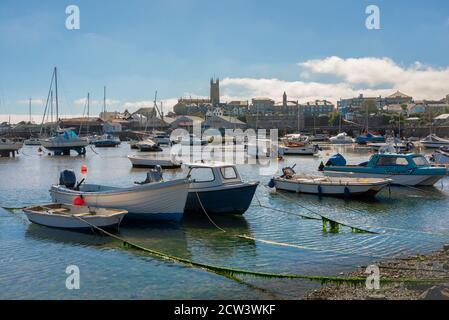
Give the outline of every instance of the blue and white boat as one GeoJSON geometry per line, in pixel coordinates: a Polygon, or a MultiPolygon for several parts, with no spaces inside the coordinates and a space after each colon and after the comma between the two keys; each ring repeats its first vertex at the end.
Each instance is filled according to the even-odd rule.
{"type": "Polygon", "coordinates": [[[191,180],[185,210],[186,213],[204,214],[204,210],[208,214],[245,214],[251,203],[259,182],[243,182],[235,165],[218,162],[211,162],[209,163],[188,164],[189,171],[187,177],[191,180]]]}
{"type": "Polygon", "coordinates": [[[433,167],[423,155],[417,154],[377,153],[371,156],[370,161],[356,165],[347,165],[346,161],[342,155],[338,154],[330,158],[326,165],[322,163],[319,169],[324,175],[334,177],[376,178],[382,178],[391,179],[393,184],[411,186],[431,186],[447,175],[447,169],[440,167],[433,167]]]}
{"type": "Polygon", "coordinates": [[[47,139],[41,139],[41,145],[48,150],[53,151],[57,155],[69,155],[71,150],[75,150],[78,154],[83,155],[87,152],[85,148],[89,143],[88,139],[79,137],[74,130],[70,129],[58,129],[53,136],[47,139]]]}
{"type": "Polygon", "coordinates": [[[355,142],[358,144],[377,143],[382,143],[386,141],[386,139],[384,136],[380,135],[375,135],[371,133],[367,133],[362,135],[357,136],[355,142]]]}
{"type": "Polygon", "coordinates": [[[107,135],[104,135],[94,139],[92,142],[92,144],[96,147],[116,147],[121,144],[120,140],[117,138],[109,134],[105,134],[107,135]]]}

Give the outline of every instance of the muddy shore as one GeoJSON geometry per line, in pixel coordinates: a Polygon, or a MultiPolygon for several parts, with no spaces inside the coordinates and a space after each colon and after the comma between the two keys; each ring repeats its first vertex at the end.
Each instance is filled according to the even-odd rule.
{"type": "MultiPolygon", "coordinates": [[[[370,290],[364,285],[352,286],[344,284],[327,284],[311,292],[305,296],[305,299],[312,300],[422,300],[449,300],[449,245],[445,245],[442,250],[425,255],[417,255],[408,257],[389,260],[376,263],[380,270],[380,277],[397,279],[401,278],[414,279],[434,279],[436,282],[424,284],[384,283],[380,283],[380,290],[370,290]]],[[[365,278],[369,275],[365,274],[366,266],[361,266],[356,271],[344,274],[340,276],[365,278]]]]}

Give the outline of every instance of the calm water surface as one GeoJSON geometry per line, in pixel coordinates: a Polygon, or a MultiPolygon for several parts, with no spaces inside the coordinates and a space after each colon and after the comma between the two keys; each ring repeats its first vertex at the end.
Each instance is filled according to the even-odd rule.
{"type": "MultiPolygon", "coordinates": [[[[397,187],[382,191],[375,200],[367,201],[317,197],[285,193],[281,196],[261,186],[257,191],[257,197],[263,205],[285,210],[292,213],[282,213],[259,207],[256,197],[247,213],[242,217],[237,216],[215,218],[215,222],[228,232],[223,233],[212,226],[206,218],[187,219],[181,223],[127,223],[122,226],[120,235],[144,246],[199,262],[257,271],[311,275],[335,275],[385,258],[430,252],[449,242],[449,181],[445,178],[433,188],[426,188],[421,191],[397,187]],[[337,234],[323,234],[321,221],[300,219],[296,214],[310,214],[303,206],[342,222],[380,232],[380,235],[355,234],[344,228],[337,234]],[[243,234],[259,239],[289,244],[295,247],[278,246],[257,241],[251,241],[236,237],[243,234]]],[[[104,236],[63,231],[30,224],[23,213],[0,210],[0,299],[265,299],[269,298],[296,299],[320,284],[302,280],[259,279],[249,277],[231,279],[124,249],[119,242],[104,236]],[[66,268],[70,265],[78,265],[81,275],[81,290],[66,290],[66,268]]],[[[133,169],[125,155],[134,153],[126,143],[115,149],[95,149],[98,154],[89,149],[86,157],[64,157],[38,156],[36,147],[24,147],[17,159],[0,159],[0,207],[20,207],[32,204],[50,202],[49,187],[58,180],[59,172],[65,169],[74,169],[78,174],[82,164],[88,165],[88,173],[84,176],[88,182],[122,186],[144,179],[146,169],[133,169]]],[[[280,163],[280,167],[297,163],[296,171],[315,173],[319,163],[337,151],[343,153],[350,162],[358,163],[368,159],[368,151],[348,146],[323,150],[318,157],[290,157],[280,163]]],[[[261,185],[267,185],[269,177],[260,176],[257,165],[240,165],[239,170],[245,180],[261,180],[261,185]]],[[[164,173],[166,178],[186,176],[184,169],[164,173]]]]}

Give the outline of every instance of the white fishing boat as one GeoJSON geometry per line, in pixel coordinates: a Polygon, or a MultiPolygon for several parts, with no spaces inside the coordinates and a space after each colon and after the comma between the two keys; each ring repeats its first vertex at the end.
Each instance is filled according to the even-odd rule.
{"type": "Polygon", "coordinates": [[[279,154],[282,155],[314,155],[318,154],[318,153],[320,149],[318,145],[306,144],[308,145],[302,146],[296,146],[298,147],[292,146],[293,147],[281,146],[279,149],[279,154]]]}
{"type": "Polygon", "coordinates": [[[274,177],[270,182],[269,186],[277,189],[299,193],[314,194],[324,196],[328,195],[331,196],[374,196],[392,181],[388,179],[370,178],[352,178],[342,177],[338,178],[321,176],[313,176],[301,174],[296,174],[293,168],[287,167],[289,168],[283,168],[283,175],[278,177],[274,177]]]}
{"type": "Polygon", "coordinates": [[[136,143],[137,148],[142,152],[158,152],[162,151],[162,150],[157,143],[156,143],[151,139],[147,138],[146,140],[140,141],[136,143]]]}
{"type": "Polygon", "coordinates": [[[187,179],[182,179],[167,181],[159,181],[126,187],[115,187],[103,185],[91,184],[83,184],[84,180],[78,183],[76,181],[76,177],[73,171],[66,170],[61,173],[59,184],[51,187],[50,192],[53,202],[68,204],[72,204],[75,198],[82,195],[86,205],[98,207],[123,209],[129,212],[127,217],[136,219],[149,220],[165,220],[180,221],[182,218],[187,197],[189,182],[187,179]]]}
{"type": "Polygon", "coordinates": [[[31,138],[24,140],[24,145],[33,146],[41,145],[41,142],[39,138],[37,138],[31,137],[31,138]]]}
{"type": "Polygon", "coordinates": [[[104,228],[118,227],[127,213],[126,210],[119,209],[101,208],[81,206],[58,204],[47,204],[30,207],[23,209],[29,220],[33,223],[55,228],[72,229],[89,229],[93,226],[104,228]]]}
{"type": "Polygon", "coordinates": [[[420,141],[420,142],[424,147],[429,148],[439,148],[445,146],[449,146],[449,140],[441,138],[434,134],[432,134],[421,140],[420,141]]]}
{"type": "Polygon", "coordinates": [[[329,138],[330,143],[335,144],[350,144],[354,143],[354,139],[348,136],[347,133],[343,132],[341,133],[340,133],[335,136],[329,138]]]}
{"type": "Polygon", "coordinates": [[[157,157],[149,155],[128,155],[128,158],[131,162],[133,167],[140,168],[152,168],[158,166],[166,169],[181,168],[182,162],[177,160],[173,157],[167,156],[157,156],[157,157]]]}
{"type": "Polygon", "coordinates": [[[384,149],[388,149],[393,150],[398,153],[407,152],[413,150],[415,146],[414,146],[413,142],[399,139],[400,138],[389,138],[385,140],[387,141],[386,142],[368,143],[367,145],[372,151],[377,152],[378,152],[384,149]]]}

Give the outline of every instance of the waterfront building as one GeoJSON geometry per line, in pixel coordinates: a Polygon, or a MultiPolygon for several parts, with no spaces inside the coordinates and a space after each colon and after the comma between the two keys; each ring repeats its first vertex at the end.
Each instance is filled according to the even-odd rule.
{"type": "Polygon", "coordinates": [[[300,113],[303,113],[305,117],[310,116],[312,116],[327,115],[333,112],[335,108],[334,104],[326,100],[317,100],[313,102],[308,102],[305,104],[301,104],[299,105],[300,111],[300,113]]]}
{"type": "Polygon", "coordinates": [[[252,103],[249,108],[251,113],[254,114],[270,115],[274,114],[275,110],[274,108],[275,104],[275,101],[270,98],[266,97],[258,97],[252,99],[252,103]]]}
{"type": "Polygon", "coordinates": [[[385,100],[385,104],[388,105],[393,105],[398,104],[396,105],[408,104],[413,102],[413,98],[399,91],[397,91],[391,95],[386,97],[385,100]]]}
{"type": "Polygon", "coordinates": [[[249,103],[246,99],[245,101],[233,101],[229,102],[223,106],[224,111],[224,115],[230,116],[239,117],[246,115],[249,111],[249,103]]]}
{"type": "Polygon", "coordinates": [[[359,111],[366,104],[374,104],[378,109],[382,109],[386,104],[385,98],[380,97],[364,97],[362,93],[357,97],[346,99],[341,99],[337,103],[337,107],[338,111],[344,115],[350,112],[359,111]]]}

